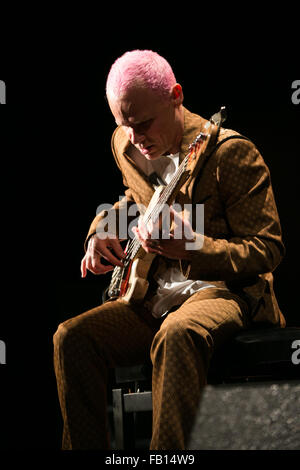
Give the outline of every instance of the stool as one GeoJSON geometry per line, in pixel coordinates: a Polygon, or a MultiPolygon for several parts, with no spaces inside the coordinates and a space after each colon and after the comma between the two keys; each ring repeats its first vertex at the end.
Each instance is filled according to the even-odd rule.
{"type": "MultiPolygon", "coordinates": [[[[269,326],[246,330],[239,333],[229,342],[217,351],[213,356],[208,374],[208,384],[220,384],[256,381],[283,380],[292,380],[300,377],[300,365],[292,363],[293,342],[300,339],[300,327],[294,327],[280,328],[269,326]]],[[[115,373],[116,384],[120,387],[112,389],[113,407],[113,417],[115,433],[115,445],[116,449],[134,448],[134,431],[136,412],[152,411],[151,373],[152,369],[150,361],[148,364],[143,364],[132,367],[126,367],[116,368],[115,373]]]]}

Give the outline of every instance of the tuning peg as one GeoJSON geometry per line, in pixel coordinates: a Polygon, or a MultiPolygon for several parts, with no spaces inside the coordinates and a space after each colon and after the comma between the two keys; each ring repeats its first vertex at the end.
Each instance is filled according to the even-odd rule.
{"type": "Polygon", "coordinates": [[[210,121],[214,124],[218,126],[221,126],[223,122],[227,119],[227,113],[225,105],[220,108],[220,111],[214,114],[210,119],[210,121]]]}

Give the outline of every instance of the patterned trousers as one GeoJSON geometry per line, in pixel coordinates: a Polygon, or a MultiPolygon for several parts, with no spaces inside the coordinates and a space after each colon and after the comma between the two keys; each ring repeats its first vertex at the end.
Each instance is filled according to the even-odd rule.
{"type": "Polygon", "coordinates": [[[117,300],[111,301],[68,320],[61,324],[54,336],[54,363],[58,392],[64,425],[62,449],[110,449],[108,430],[107,409],[107,388],[110,368],[139,364],[147,360],[150,355],[153,366],[152,386],[153,408],[153,424],[150,450],[186,449],[193,422],[198,410],[201,392],[207,381],[207,372],[213,352],[240,330],[248,326],[248,306],[239,297],[225,290],[207,288],[193,295],[176,310],[170,313],[164,319],[156,319],[142,306],[130,307],[117,300]]]}

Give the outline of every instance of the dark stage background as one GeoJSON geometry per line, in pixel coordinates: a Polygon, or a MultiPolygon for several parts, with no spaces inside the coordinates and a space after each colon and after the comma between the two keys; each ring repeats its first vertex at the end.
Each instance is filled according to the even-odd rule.
{"type": "Polygon", "coordinates": [[[1,68],[0,79],[7,81],[7,107],[1,107],[2,135],[6,142],[6,153],[1,152],[2,204],[2,275],[2,305],[0,339],[6,342],[7,365],[0,365],[1,429],[0,449],[60,449],[61,423],[52,364],[52,336],[60,322],[100,303],[102,290],[109,278],[90,276],[80,279],[80,262],[83,255],[83,242],[98,205],[104,202],[112,203],[123,193],[122,180],[110,151],[110,137],[115,125],[104,98],[105,79],[112,61],[127,50],[150,48],[165,56],[172,65],[178,81],[182,84],[187,108],[208,118],[223,105],[227,105],[228,115],[227,126],[251,138],[261,152],[270,169],[287,251],[286,257],[275,273],[275,287],[279,303],[290,325],[300,325],[300,313],[298,303],[298,253],[299,215],[298,202],[299,116],[300,106],[292,103],[292,82],[298,78],[283,60],[278,62],[276,52],[266,39],[265,47],[240,54],[228,50],[226,43],[219,49],[201,47],[195,40],[192,46],[180,38],[167,40],[162,31],[159,38],[141,36],[140,40],[130,40],[124,36],[114,45],[96,37],[92,43],[65,39],[61,46],[47,47],[41,55],[34,49],[17,46],[17,60],[4,62],[7,67],[1,68]]]}

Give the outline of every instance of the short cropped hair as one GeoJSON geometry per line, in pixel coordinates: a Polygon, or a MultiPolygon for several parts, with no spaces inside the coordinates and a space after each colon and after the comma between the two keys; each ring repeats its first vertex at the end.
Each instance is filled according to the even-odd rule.
{"type": "Polygon", "coordinates": [[[176,83],[176,78],[168,61],[157,53],[150,50],[134,50],[125,53],[114,62],[108,74],[106,85],[106,93],[108,97],[113,96],[119,99],[129,89],[133,86],[144,86],[152,90],[164,98],[168,97],[172,88],[176,83]]]}

